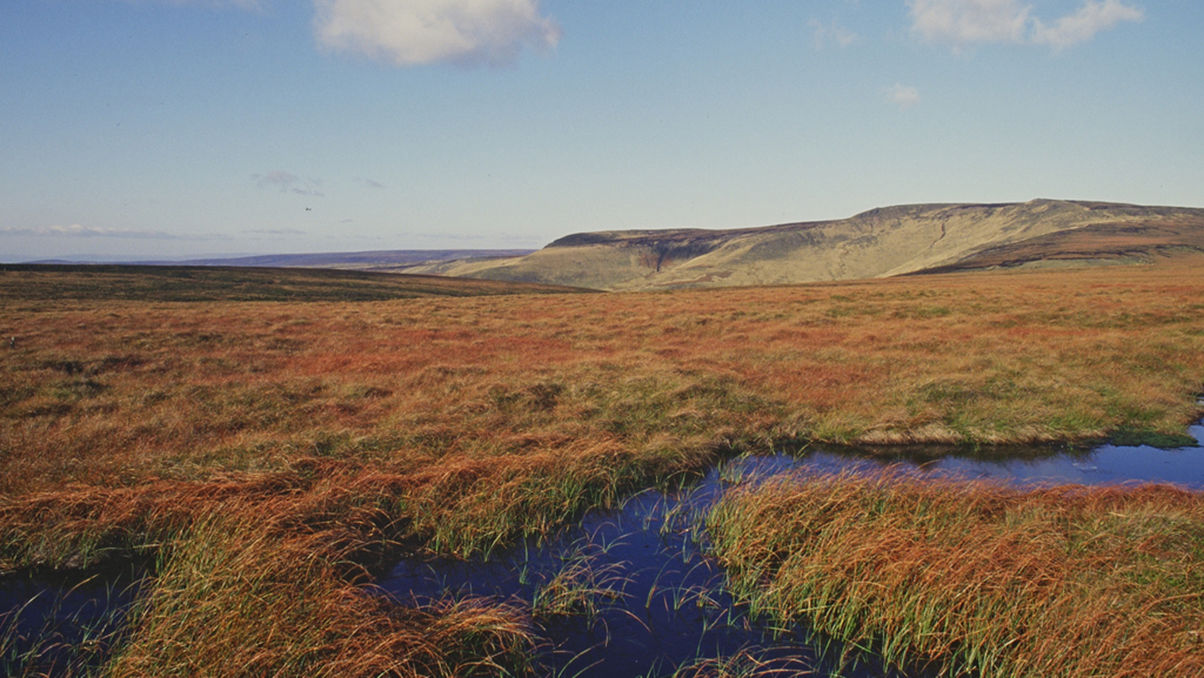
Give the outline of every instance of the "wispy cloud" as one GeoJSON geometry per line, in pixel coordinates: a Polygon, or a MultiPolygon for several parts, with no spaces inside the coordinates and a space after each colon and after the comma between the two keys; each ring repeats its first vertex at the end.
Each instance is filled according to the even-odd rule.
{"type": "Polygon", "coordinates": [[[480,242],[507,243],[511,244],[520,243],[527,245],[536,242],[536,238],[530,235],[509,233],[487,234],[471,233],[435,232],[406,233],[406,237],[425,240],[438,240],[446,242],[480,242]]]}
{"type": "Polygon", "coordinates": [[[261,9],[265,0],[123,0],[130,4],[145,4],[153,2],[158,4],[181,5],[190,5],[208,7],[235,7],[245,9],[261,9]]]}
{"type": "Polygon", "coordinates": [[[241,233],[249,235],[262,235],[271,236],[294,235],[307,235],[306,231],[290,228],[282,228],[280,229],[253,229],[240,231],[241,233]]]}
{"type": "Polygon", "coordinates": [[[6,227],[0,228],[0,235],[9,236],[93,238],[165,239],[184,239],[186,236],[159,231],[108,228],[75,224],[68,225],[51,225],[28,227],[6,227]]]}
{"type": "Polygon", "coordinates": [[[821,50],[830,44],[834,44],[840,47],[847,47],[857,41],[859,37],[856,33],[842,26],[834,19],[827,23],[814,18],[808,20],[808,25],[812,32],[813,47],[817,50],[821,50]]]}
{"type": "Polygon", "coordinates": [[[902,109],[906,109],[916,104],[920,101],[920,93],[916,87],[896,83],[889,87],[885,88],[884,92],[887,100],[897,105],[902,109]]]}
{"type": "Polygon", "coordinates": [[[983,43],[1045,44],[1060,48],[1086,41],[1101,31],[1110,28],[1123,21],[1140,21],[1144,16],[1143,11],[1118,0],[1085,0],[1077,11],[1059,18],[1048,24],[1032,15],[1032,7],[1017,0],[907,0],[913,32],[926,41],[951,44],[955,49],[983,43]]]}
{"type": "Polygon", "coordinates": [[[385,185],[372,179],[364,177],[355,177],[354,181],[359,184],[369,188],[380,189],[385,188],[385,185]]]}
{"type": "Polygon", "coordinates": [[[504,65],[513,62],[524,47],[553,48],[560,38],[560,29],[554,21],[540,13],[538,0],[410,0],[403,2],[392,0],[315,0],[315,33],[320,44],[337,51],[355,52],[400,66],[447,62],[471,65],[481,64],[504,65]]]}
{"type": "Polygon", "coordinates": [[[275,170],[262,174],[256,174],[251,177],[260,189],[276,189],[282,192],[289,192],[301,195],[320,197],[325,196],[321,189],[321,180],[309,178],[304,179],[290,172],[283,170],[275,170]]]}

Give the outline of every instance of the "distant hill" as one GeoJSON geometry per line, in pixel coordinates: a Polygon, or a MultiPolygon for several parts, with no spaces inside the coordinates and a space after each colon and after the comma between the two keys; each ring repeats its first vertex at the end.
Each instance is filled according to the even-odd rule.
{"type": "Polygon", "coordinates": [[[992,267],[1133,262],[1185,252],[1204,252],[1204,209],[1038,199],[1023,203],[989,204],[921,204],[879,208],[845,219],[726,230],[685,229],[593,232],[568,235],[529,255],[484,261],[440,261],[400,269],[405,271],[501,280],[548,283],[611,290],[778,284],[881,277],[928,271],[967,270],[992,267]]]}
{"type": "Polygon", "coordinates": [[[326,269],[196,266],[0,264],[0,297],[10,302],[31,301],[39,302],[90,299],[142,301],[365,301],[438,296],[466,296],[582,292],[587,290],[538,284],[326,269]]]}

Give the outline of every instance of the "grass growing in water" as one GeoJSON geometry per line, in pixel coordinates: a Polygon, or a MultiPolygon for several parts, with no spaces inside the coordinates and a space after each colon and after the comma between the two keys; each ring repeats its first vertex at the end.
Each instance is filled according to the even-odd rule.
{"type": "Polygon", "coordinates": [[[820,631],[857,646],[872,648],[895,664],[932,663],[945,675],[1020,676],[1201,675],[1204,671],[1200,632],[1204,625],[1204,495],[1162,486],[1090,489],[1074,486],[1024,490],[979,482],[921,480],[883,475],[871,478],[846,475],[784,478],[728,495],[706,520],[717,554],[727,569],[732,590],[760,613],[784,622],[806,619],[820,631]]]}
{"type": "Polygon", "coordinates": [[[561,568],[537,588],[532,601],[532,608],[535,616],[547,618],[561,616],[582,615],[591,620],[596,619],[605,604],[625,597],[623,590],[626,581],[623,576],[625,563],[598,563],[599,557],[606,552],[592,553],[591,548],[600,548],[586,542],[567,555],[561,568]]]}
{"type": "Polygon", "coordinates": [[[275,521],[264,521],[254,507],[247,510],[199,519],[166,560],[153,591],[133,621],[129,640],[109,668],[114,675],[468,676],[524,673],[535,643],[527,614],[510,606],[468,598],[443,600],[418,608],[396,606],[362,590],[363,575],[342,550],[350,537],[336,529],[289,531],[275,521]]]}
{"type": "MultiPolygon", "coordinates": [[[[73,676],[95,673],[107,662],[115,649],[121,647],[127,638],[125,622],[132,599],[144,582],[132,581],[124,585],[101,579],[101,575],[94,574],[64,586],[37,579],[16,587],[29,593],[20,607],[0,612],[0,675],[19,677],[68,675],[73,676]]],[[[12,586],[13,582],[0,580],[0,585],[12,586]]],[[[119,575],[116,580],[125,581],[128,577],[119,575]]]]}

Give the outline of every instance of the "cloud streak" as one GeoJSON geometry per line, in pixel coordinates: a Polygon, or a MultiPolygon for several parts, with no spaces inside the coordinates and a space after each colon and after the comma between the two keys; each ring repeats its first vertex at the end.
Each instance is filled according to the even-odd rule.
{"type": "Polygon", "coordinates": [[[182,6],[186,5],[217,8],[230,7],[234,7],[242,9],[255,10],[261,9],[263,4],[263,0],[124,0],[129,4],[145,4],[151,2],[155,2],[159,4],[164,4],[182,6]]]}
{"type": "Polygon", "coordinates": [[[357,176],[353,179],[357,183],[368,188],[378,189],[382,189],[386,188],[385,185],[370,178],[357,176]]]}
{"type": "Polygon", "coordinates": [[[161,231],[107,228],[77,224],[68,225],[52,225],[29,227],[10,227],[0,228],[0,235],[7,236],[89,238],[165,239],[184,239],[184,236],[161,231]]]}
{"type": "Polygon", "coordinates": [[[291,228],[283,228],[279,229],[254,229],[241,231],[242,234],[253,235],[273,236],[292,235],[307,235],[307,231],[291,228]]]}
{"type": "Polygon", "coordinates": [[[256,174],[251,176],[259,189],[276,189],[280,192],[290,192],[300,195],[320,197],[325,196],[321,189],[321,181],[314,179],[304,179],[290,172],[283,170],[273,170],[263,174],[256,174]]]}
{"type": "Polygon", "coordinates": [[[1059,49],[1090,40],[1098,33],[1126,21],[1141,21],[1144,17],[1143,11],[1118,0],[1085,0],[1077,11],[1059,18],[1048,24],[1032,15],[1031,6],[1016,0],[907,0],[913,33],[929,42],[950,44],[957,50],[973,44],[1000,43],[1048,45],[1059,49]]]}
{"type": "Polygon", "coordinates": [[[315,0],[315,32],[318,42],[331,50],[356,53],[399,66],[410,66],[435,63],[506,65],[514,62],[524,47],[550,48],[556,45],[560,37],[560,28],[553,20],[540,14],[538,0],[409,0],[403,3],[392,0],[315,0]]]}

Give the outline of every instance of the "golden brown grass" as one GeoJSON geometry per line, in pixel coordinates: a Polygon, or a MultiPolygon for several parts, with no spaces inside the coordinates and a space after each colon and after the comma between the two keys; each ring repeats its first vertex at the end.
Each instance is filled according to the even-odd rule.
{"type": "MultiPolygon", "coordinates": [[[[464,554],[540,533],[647,485],[704,468],[726,448],[767,447],[786,438],[863,443],[992,443],[1093,438],[1119,431],[1175,434],[1199,412],[1194,399],[1204,379],[1204,270],[1198,263],[1070,272],[923,277],[859,283],[647,294],[476,297],[365,302],[153,302],[23,299],[15,295],[0,299],[0,452],[0,569],[30,565],[81,566],[138,552],[163,554],[164,582],[157,586],[118,673],[186,673],[196,660],[176,633],[195,628],[225,661],[249,661],[245,648],[268,643],[261,666],[266,673],[314,672],[361,643],[392,643],[391,636],[360,635],[350,618],[404,613],[344,594],[355,579],[341,564],[346,548],[358,561],[400,540],[464,554]],[[343,633],[312,657],[284,611],[223,602],[226,618],[180,616],[208,594],[202,584],[165,585],[188,553],[201,552],[224,514],[236,539],[214,546],[229,559],[195,560],[196,576],[221,580],[233,565],[253,581],[278,581],[275,571],[294,572],[302,618],[326,614],[343,633]],[[272,534],[256,542],[255,520],[271,522],[272,534]],[[291,571],[303,551],[316,553],[305,570],[291,571]],[[340,547],[318,548],[337,531],[340,547]],[[157,643],[177,650],[155,654],[157,643]]],[[[252,586],[221,600],[261,594],[252,586]]]]}
{"type": "Polygon", "coordinates": [[[219,473],[286,470],[293,460],[310,456],[422,466],[451,455],[463,460],[614,443],[631,453],[656,442],[677,449],[722,441],[736,432],[854,442],[1016,442],[1101,436],[1121,428],[1176,432],[1197,412],[1192,397],[1204,379],[1204,277],[1195,266],[1058,273],[929,277],[852,284],[630,295],[475,298],[363,303],[228,303],[172,304],[3,302],[0,324],[18,343],[2,351],[4,491],[59,490],[65,482],[134,487],[155,478],[197,480],[219,473]],[[744,412],[731,413],[726,399],[741,399],[744,412]]]}
{"type": "Polygon", "coordinates": [[[271,511],[260,505],[197,519],[167,555],[151,593],[134,618],[129,640],[108,669],[115,675],[162,675],[433,676],[494,675],[503,670],[520,670],[530,662],[534,640],[526,612],[505,604],[468,598],[444,600],[418,608],[395,605],[362,589],[364,579],[342,551],[355,542],[348,526],[310,530],[280,523],[287,511],[271,511]]]}
{"type": "Polygon", "coordinates": [[[1183,676],[1204,674],[1200,634],[1204,621],[1204,495],[1161,486],[1096,489],[1064,487],[1025,491],[984,483],[899,479],[886,474],[875,478],[844,476],[776,479],[754,489],[731,493],[708,517],[716,552],[727,566],[733,589],[759,612],[781,620],[799,620],[842,640],[873,649],[897,663],[933,662],[943,675],[1072,676],[1183,676]]]}

